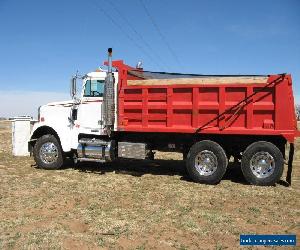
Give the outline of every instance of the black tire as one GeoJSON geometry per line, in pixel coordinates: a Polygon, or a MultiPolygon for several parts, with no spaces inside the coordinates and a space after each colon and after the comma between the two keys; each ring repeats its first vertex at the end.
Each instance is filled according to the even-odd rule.
{"type": "Polygon", "coordinates": [[[208,140],[204,140],[194,144],[190,149],[186,161],[186,166],[189,176],[196,182],[207,184],[215,184],[220,182],[225,173],[228,164],[228,160],[226,154],[224,150],[218,143],[208,140]],[[215,162],[214,166],[215,166],[213,171],[208,171],[201,169],[202,165],[196,165],[196,160],[198,160],[199,154],[205,154],[207,153],[212,156],[215,162]]]}
{"type": "Polygon", "coordinates": [[[36,163],[38,167],[49,170],[53,170],[61,168],[64,162],[63,157],[62,149],[60,144],[56,138],[56,137],[50,134],[42,136],[38,139],[34,147],[33,154],[36,163]],[[46,162],[41,158],[40,151],[43,145],[47,144],[45,143],[51,143],[56,147],[55,154],[55,160],[53,161],[46,162]]]}
{"type": "Polygon", "coordinates": [[[284,161],[283,156],[280,150],[273,144],[269,142],[264,141],[261,141],[250,144],[244,152],[242,157],[241,166],[242,171],[245,178],[248,182],[255,185],[264,186],[271,186],[275,184],[281,177],[283,172],[284,166],[284,161]],[[254,166],[260,166],[255,163],[255,159],[260,159],[261,156],[261,160],[265,162],[262,163],[268,162],[265,168],[269,168],[264,170],[258,169],[254,166]],[[253,165],[251,161],[251,160],[253,160],[253,165]]]}
{"type": "Polygon", "coordinates": [[[182,155],[183,153],[183,161],[186,161],[188,153],[188,151],[183,151],[182,155]]]}

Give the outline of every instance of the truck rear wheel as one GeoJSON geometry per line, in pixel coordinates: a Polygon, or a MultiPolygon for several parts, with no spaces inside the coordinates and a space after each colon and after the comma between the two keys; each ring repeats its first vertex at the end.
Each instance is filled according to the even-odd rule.
{"type": "Polygon", "coordinates": [[[250,183],[255,185],[266,186],[274,185],[278,181],[282,175],[284,167],[284,161],[283,156],[280,150],[273,144],[269,142],[264,141],[260,141],[251,144],[244,152],[242,158],[241,166],[243,174],[246,180],[250,183]]]}
{"type": "Polygon", "coordinates": [[[190,150],[187,156],[186,164],[188,173],[193,180],[200,183],[211,184],[215,184],[220,182],[225,173],[228,164],[228,160],[225,152],[221,146],[217,143],[209,140],[203,140],[193,145],[190,150]]]}
{"type": "Polygon", "coordinates": [[[43,136],[38,139],[34,147],[33,154],[37,165],[41,168],[50,170],[59,169],[63,164],[63,159],[62,150],[60,144],[56,138],[55,136],[49,134],[43,136]]]}

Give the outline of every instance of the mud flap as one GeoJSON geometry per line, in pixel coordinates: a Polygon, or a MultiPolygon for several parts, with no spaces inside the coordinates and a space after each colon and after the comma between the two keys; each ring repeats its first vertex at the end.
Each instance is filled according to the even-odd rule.
{"type": "Polygon", "coordinates": [[[286,181],[289,185],[290,187],[291,185],[292,169],[293,164],[294,150],[294,143],[291,143],[290,146],[289,154],[288,165],[287,173],[286,177],[286,181]]]}
{"type": "Polygon", "coordinates": [[[30,156],[33,156],[33,149],[34,145],[37,140],[38,139],[32,139],[28,141],[28,151],[30,154],[30,156]]]}

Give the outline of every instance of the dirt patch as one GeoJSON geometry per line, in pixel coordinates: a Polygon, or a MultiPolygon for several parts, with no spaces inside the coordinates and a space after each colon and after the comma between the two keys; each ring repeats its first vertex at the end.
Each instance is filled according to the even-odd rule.
{"type": "MultiPolygon", "coordinates": [[[[44,247],[58,249],[234,249],[239,248],[239,235],[248,233],[271,234],[296,234],[299,240],[300,224],[300,169],[300,150],[296,150],[292,188],[279,184],[274,187],[259,187],[247,185],[238,167],[230,166],[222,182],[215,186],[202,185],[191,182],[184,169],[184,163],[180,154],[157,152],[155,161],[131,161],[114,164],[93,164],[87,163],[76,166],[70,165],[59,171],[48,171],[35,168],[33,159],[28,157],[12,157],[11,152],[11,139],[10,122],[0,126],[0,172],[1,176],[0,189],[0,249],[38,249],[44,247]]],[[[300,149],[300,144],[297,140],[296,149],[300,149]]]]}

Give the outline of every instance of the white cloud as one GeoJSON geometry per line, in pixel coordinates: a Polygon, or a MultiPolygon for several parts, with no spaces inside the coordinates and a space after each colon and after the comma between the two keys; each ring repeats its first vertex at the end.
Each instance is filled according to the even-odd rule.
{"type": "Polygon", "coordinates": [[[46,92],[24,91],[6,91],[0,90],[0,117],[10,117],[24,115],[28,115],[32,116],[36,118],[37,116],[37,110],[39,106],[53,101],[58,101],[69,100],[70,96],[66,93],[52,92],[46,92]]]}

